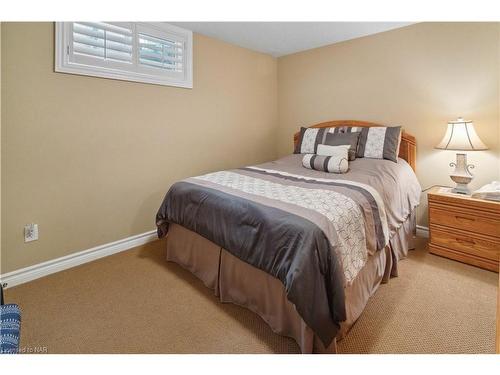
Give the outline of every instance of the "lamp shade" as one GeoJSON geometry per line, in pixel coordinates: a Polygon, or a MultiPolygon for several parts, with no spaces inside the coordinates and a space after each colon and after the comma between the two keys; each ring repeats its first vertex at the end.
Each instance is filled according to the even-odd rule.
{"type": "Polygon", "coordinates": [[[464,120],[460,118],[455,121],[448,122],[447,132],[439,144],[434,148],[441,149],[463,151],[487,150],[488,148],[481,140],[478,136],[474,128],[473,122],[464,120]]]}

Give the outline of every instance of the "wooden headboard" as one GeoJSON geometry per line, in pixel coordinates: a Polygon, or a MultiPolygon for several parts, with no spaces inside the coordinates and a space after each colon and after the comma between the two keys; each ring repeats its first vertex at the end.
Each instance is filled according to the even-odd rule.
{"type": "MultiPolygon", "coordinates": [[[[416,138],[403,130],[399,153],[399,157],[407,161],[414,171],[416,171],[416,138]]],[[[369,122],[352,120],[338,120],[334,121],[330,121],[317,124],[310,126],[312,128],[319,128],[338,127],[342,126],[353,127],[367,127],[386,126],[378,124],[369,122]]],[[[294,148],[299,140],[300,133],[298,132],[294,134],[294,148]]]]}

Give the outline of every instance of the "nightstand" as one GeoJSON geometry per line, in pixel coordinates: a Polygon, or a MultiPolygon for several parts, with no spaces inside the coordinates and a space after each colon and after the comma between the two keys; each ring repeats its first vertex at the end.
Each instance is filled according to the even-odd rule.
{"type": "Polygon", "coordinates": [[[435,254],[497,272],[499,271],[500,246],[500,202],[476,199],[466,195],[453,194],[449,188],[433,188],[428,195],[429,230],[430,234],[429,252],[435,254]]]}

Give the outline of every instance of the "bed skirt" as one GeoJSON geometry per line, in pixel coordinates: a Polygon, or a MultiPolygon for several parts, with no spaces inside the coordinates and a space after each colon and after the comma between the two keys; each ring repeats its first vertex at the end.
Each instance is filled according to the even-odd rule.
{"type": "Polygon", "coordinates": [[[341,340],[359,317],[369,299],[375,292],[381,283],[387,282],[391,276],[397,276],[397,262],[406,257],[408,250],[414,248],[415,222],[415,211],[393,235],[387,247],[370,258],[351,284],[345,290],[347,320],[343,322],[335,340],[326,348],[315,334],[304,322],[292,303],[288,301],[283,284],[277,279],[261,270],[254,267],[234,256],[224,249],[194,232],[176,224],[171,224],[167,238],[167,260],[177,263],[197,276],[208,288],[212,289],[221,302],[230,302],[247,308],[259,315],[275,333],[294,338],[303,353],[336,353],[336,341],[341,340]]]}

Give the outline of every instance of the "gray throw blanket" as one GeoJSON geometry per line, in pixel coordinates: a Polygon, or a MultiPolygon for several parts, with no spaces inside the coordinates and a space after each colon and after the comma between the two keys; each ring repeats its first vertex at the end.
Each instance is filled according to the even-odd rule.
{"type": "Polygon", "coordinates": [[[166,235],[169,222],[173,222],[197,233],[227,250],[237,257],[279,279],[285,286],[288,299],[293,303],[304,320],[319,336],[327,347],[336,335],[341,321],[345,320],[344,291],[342,270],[328,240],[320,228],[308,220],[291,213],[219,191],[187,182],[178,182],[170,188],[157,214],[158,234],[160,238],[166,235]]]}

